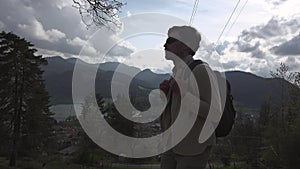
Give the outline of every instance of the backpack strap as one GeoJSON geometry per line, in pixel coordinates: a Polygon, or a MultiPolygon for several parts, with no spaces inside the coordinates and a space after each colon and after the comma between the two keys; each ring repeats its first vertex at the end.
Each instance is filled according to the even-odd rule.
{"type": "MultiPolygon", "coordinates": [[[[202,64],[206,63],[201,60],[195,60],[187,66],[189,67],[189,68],[192,72],[193,70],[196,66],[200,64],[202,64]]],[[[185,71],[184,76],[185,76],[184,79],[188,78],[188,74],[189,76],[188,72],[190,71],[185,71]]]]}
{"type": "Polygon", "coordinates": [[[191,71],[197,66],[197,65],[205,63],[201,60],[195,60],[190,64],[188,65],[191,71]]]}

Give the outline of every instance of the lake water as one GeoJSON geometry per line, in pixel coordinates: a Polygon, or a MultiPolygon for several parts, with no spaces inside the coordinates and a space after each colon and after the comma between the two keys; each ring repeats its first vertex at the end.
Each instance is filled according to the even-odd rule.
{"type": "Polygon", "coordinates": [[[76,109],[80,110],[80,113],[82,109],[82,105],[80,104],[62,104],[58,105],[54,105],[50,107],[50,111],[55,114],[52,116],[58,121],[64,121],[67,117],[72,116],[76,116],[76,113],[74,107],[74,105],[76,109]]]}

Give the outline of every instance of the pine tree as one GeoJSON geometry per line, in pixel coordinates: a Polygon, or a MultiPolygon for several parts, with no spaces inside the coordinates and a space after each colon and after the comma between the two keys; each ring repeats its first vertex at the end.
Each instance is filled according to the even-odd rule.
{"type": "Polygon", "coordinates": [[[0,75],[1,73],[0,84],[1,88],[0,93],[1,97],[0,104],[1,117],[5,119],[1,125],[7,126],[9,127],[10,153],[10,159],[9,166],[15,166],[18,153],[22,150],[27,153],[34,149],[40,148],[49,136],[51,131],[51,122],[53,122],[49,108],[49,97],[47,91],[46,93],[44,82],[42,78],[43,71],[39,67],[48,63],[42,56],[36,56],[35,53],[37,50],[33,48],[33,44],[18,36],[12,33],[0,32],[0,75]]]}

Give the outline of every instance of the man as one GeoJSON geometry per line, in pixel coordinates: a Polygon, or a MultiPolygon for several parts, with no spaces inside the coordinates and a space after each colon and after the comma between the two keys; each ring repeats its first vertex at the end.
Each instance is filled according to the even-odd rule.
{"type": "MultiPolygon", "coordinates": [[[[215,144],[215,134],[210,135],[207,140],[202,143],[198,142],[201,130],[203,128],[211,103],[211,86],[208,71],[211,70],[206,63],[201,64],[197,64],[195,68],[193,68],[192,72],[197,83],[195,84],[191,84],[191,74],[186,74],[186,68],[195,61],[193,57],[198,49],[201,39],[201,35],[195,28],[188,26],[174,26],[168,30],[168,38],[164,44],[165,50],[165,59],[173,61],[174,65],[173,72],[173,77],[177,76],[176,81],[172,78],[168,81],[166,80],[159,86],[166,96],[168,101],[167,105],[161,117],[161,126],[164,131],[169,128],[175,120],[178,114],[181,105],[181,100],[187,92],[192,95],[200,97],[200,107],[197,108],[197,118],[193,126],[184,139],[179,142],[176,146],[162,155],[161,162],[161,169],[200,169],[205,168],[209,157],[212,145],[215,144]]],[[[172,134],[176,134],[176,132],[172,134]]]]}

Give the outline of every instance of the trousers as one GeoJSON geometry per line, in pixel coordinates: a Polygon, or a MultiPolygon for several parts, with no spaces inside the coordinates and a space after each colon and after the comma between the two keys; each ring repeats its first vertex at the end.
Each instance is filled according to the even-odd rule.
{"type": "Polygon", "coordinates": [[[205,150],[205,151],[200,154],[191,156],[186,156],[177,154],[170,150],[162,154],[161,159],[161,169],[205,169],[207,164],[208,159],[211,151],[212,146],[208,146],[205,150]]]}

